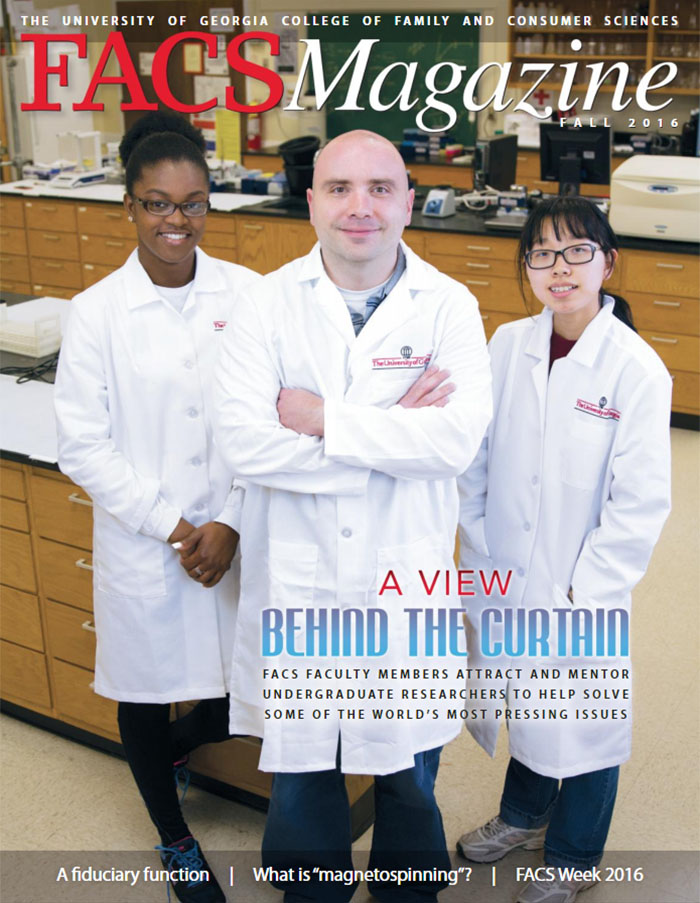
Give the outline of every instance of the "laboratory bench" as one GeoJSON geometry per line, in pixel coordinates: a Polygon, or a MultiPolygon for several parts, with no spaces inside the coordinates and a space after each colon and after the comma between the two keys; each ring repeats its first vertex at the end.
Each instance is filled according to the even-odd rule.
{"type": "MultiPolygon", "coordinates": [[[[104,184],[68,191],[39,186],[26,193],[18,189],[15,182],[0,186],[0,290],[69,298],[121,266],[135,245],[135,231],[121,203],[122,187],[104,184]]],[[[638,330],[663,359],[674,379],[673,404],[674,424],[696,428],[700,411],[700,243],[645,239],[620,236],[621,256],[608,287],[630,301],[638,330]]],[[[444,219],[423,217],[418,209],[404,235],[407,244],[429,262],[467,286],[478,299],[487,336],[499,325],[527,314],[517,284],[515,263],[518,236],[511,231],[490,231],[484,224],[484,215],[463,211],[444,219]]],[[[267,273],[310,250],[316,239],[304,200],[214,193],[202,247],[209,254],[267,273]]]]}

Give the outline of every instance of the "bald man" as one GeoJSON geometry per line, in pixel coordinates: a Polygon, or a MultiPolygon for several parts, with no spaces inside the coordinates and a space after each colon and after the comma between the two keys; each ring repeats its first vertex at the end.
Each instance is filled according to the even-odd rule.
{"type": "Polygon", "coordinates": [[[475,456],[491,415],[489,363],[477,303],[468,290],[417,257],[400,238],[411,217],[413,198],[402,159],[392,144],[372,132],[352,131],[331,141],[319,154],[307,203],[319,241],[310,254],[265,277],[236,315],[236,329],[225,333],[220,358],[217,438],[233,472],[248,484],[241,528],[242,577],[231,692],[231,732],[263,737],[260,769],[276,772],[263,844],[263,865],[272,866],[286,901],[349,901],[357,882],[320,881],[314,868],[346,871],[352,868],[350,816],[343,773],[375,775],[375,823],[369,869],[434,869],[401,885],[375,875],[368,888],[379,901],[433,901],[450,866],[434,786],[442,746],[458,734],[461,718],[448,718],[447,707],[459,710],[465,661],[453,617],[461,605],[443,578],[450,565],[459,510],[455,481],[475,456]]]}

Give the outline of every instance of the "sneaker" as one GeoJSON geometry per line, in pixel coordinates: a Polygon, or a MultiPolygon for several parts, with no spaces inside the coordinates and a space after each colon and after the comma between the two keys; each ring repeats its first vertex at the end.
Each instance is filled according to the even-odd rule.
{"type": "Polygon", "coordinates": [[[173,763],[173,774],[176,790],[180,796],[179,803],[183,805],[191,779],[191,773],[188,767],[188,761],[189,757],[187,756],[173,763]]]}
{"type": "Polygon", "coordinates": [[[583,881],[554,879],[555,880],[537,880],[529,883],[517,897],[516,903],[573,903],[579,892],[594,886],[596,881],[583,881]]]}
{"type": "MultiPolygon", "coordinates": [[[[177,872],[183,870],[193,873],[190,881],[184,873],[181,880],[174,876],[170,878],[169,883],[180,903],[226,903],[226,899],[220,886],[195,839],[189,836],[168,846],[159,845],[155,849],[159,851],[163,865],[169,872],[177,872]],[[209,877],[202,877],[201,872],[207,872],[209,877]]],[[[170,893],[168,888],[168,900],[170,900],[170,893]]]]}
{"type": "Polygon", "coordinates": [[[475,862],[486,863],[498,860],[514,849],[538,850],[543,848],[546,830],[546,826],[534,829],[519,828],[509,825],[497,815],[486,824],[462,836],[457,843],[457,850],[464,857],[475,862]]]}

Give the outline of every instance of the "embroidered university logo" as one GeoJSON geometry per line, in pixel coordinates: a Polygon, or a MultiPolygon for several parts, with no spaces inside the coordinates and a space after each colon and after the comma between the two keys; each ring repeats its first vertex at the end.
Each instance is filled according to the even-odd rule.
{"type": "Polygon", "coordinates": [[[576,403],[575,409],[583,413],[595,416],[602,419],[609,419],[617,421],[620,419],[620,412],[612,407],[604,407],[607,403],[607,398],[603,395],[596,404],[579,398],[576,403]]]}
{"type": "Polygon", "coordinates": [[[420,355],[412,356],[412,349],[409,345],[401,348],[401,357],[381,357],[372,359],[372,370],[404,369],[423,368],[427,367],[431,359],[431,353],[420,355]]]}
{"type": "Polygon", "coordinates": [[[227,321],[217,320],[213,321],[214,331],[221,331],[227,326],[227,321]]]}

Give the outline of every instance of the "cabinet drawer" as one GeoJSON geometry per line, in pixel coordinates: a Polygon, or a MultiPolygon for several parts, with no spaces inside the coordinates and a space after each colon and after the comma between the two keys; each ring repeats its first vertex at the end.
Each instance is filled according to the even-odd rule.
{"type": "Polygon", "coordinates": [[[624,285],[627,290],[642,292],[657,292],[663,295],[673,295],[692,298],[698,298],[700,282],[700,258],[681,254],[653,253],[634,251],[625,251],[625,272],[624,285]]]}
{"type": "Polygon", "coordinates": [[[29,524],[27,507],[25,503],[12,499],[1,498],[0,501],[0,524],[5,527],[27,533],[29,532],[29,524]]]}
{"type": "Polygon", "coordinates": [[[82,263],[89,263],[105,265],[116,267],[121,266],[126,260],[131,252],[136,246],[135,238],[106,237],[84,234],[80,234],[80,256],[82,263]]]}
{"type": "Polygon", "coordinates": [[[700,374],[680,371],[670,371],[673,379],[672,410],[685,413],[700,414],[700,374]]]}
{"type": "Polygon", "coordinates": [[[27,240],[30,257],[45,258],[53,258],[62,261],[77,261],[79,257],[77,234],[71,233],[45,230],[30,229],[27,233],[27,240]]]}
{"type": "Polygon", "coordinates": [[[212,233],[219,235],[228,235],[231,240],[235,241],[236,230],[234,217],[226,214],[221,214],[209,213],[206,220],[206,230],[205,237],[211,237],[212,233]]]}
{"type": "Polygon", "coordinates": [[[700,302],[696,299],[628,292],[624,295],[631,307],[635,324],[638,329],[659,330],[663,332],[679,333],[686,335],[698,335],[700,331],[700,302]]]}
{"type": "Polygon", "coordinates": [[[2,639],[40,652],[44,651],[43,635],[40,616],[38,599],[36,595],[23,592],[3,585],[0,589],[0,635],[2,639]]]}
{"type": "Polygon", "coordinates": [[[57,658],[88,669],[94,669],[95,659],[96,635],[92,616],[84,611],[48,599],[46,608],[47,628],[52,658],[57,658]]]}
{"type": "Polygon", "coordinates": [[[115,266],[106,266],[98,264],[82,263],[82,287],[85,289],[104,278],[115,270],[115,266]]]}
{"type": "Polygon", "coordinates": [[[528,316],[526,308],[515,281],[500,277],[474,276],[451,272],[447,274],[468,287],[475,296],[482,310],[498,311],[512,313],[522,317],[528,316]]]}
{"type": "Polygon", "coordinates": [[[51,708],[51,698],[45,658],[43,654],[3,640],[0,644],[2,665],[1,674],[1,690],[3,698],[33,707],[51,708]]]}
{"type": "Polygon", "coordinates": [[[70,300],[77,294],[80,289],[73,287],[68,287],[39,283],[33,283],[31,287],[31,292],[36,295],[44,296],[48,296],[70,300]]]}
{"type": "Polygon", "coordinates": [[[73,483],[67,480],[45,479],[32,474],[30,481],[36,524],[39,535],[88,550],[92,549],[92,502],[86,494],[73,483]]]}
{"type": "Polygon", "coordinates": [[[59,714],[75,721],[80,722],[102,734],[118,737],[119,733],[116,716],[117,712],[117,703],[95,694],[91,685],[94,680],[94,675],[92,671],[54,659],[53,666],[55,704],[59,714]]]}
{"type": "Polygon", "coordinates": [[[21,294],[31,294],[32,290],[31,286],[29,282],[10,280],[4,278],[4,272],[0,278],[0,284],[3,290],[9,292],[13,292],[21,294]]]}
{"type": "Polygon", "coordinates": [[[431,256],[436,254],[457,255],[461,257],[470,256],[476,260],[494,258],[514,262],[516,257],[517,241],[513,239],[503,239],[486,236],[479,236],[448,234],[428,234],[426,236],[426,255],[431,256]]]}
{"type": "Polygon", "coordinates": [[[25,224],[24,211],[24,199],[20,198],[12,198],[5,195],[0,195],[0,223],[7,225],[11,225],[18,228],[23,228],[25,224]]]}
{"type": "Polygon", "coordinates": [[[29,535],[2,527],[0,531],[0,558],[1,564],[0,577],[3,584],[32,593],[37,593],[37,588],[34,570],[32,548],[29,535]]]}
{"type": "Polygon", "coordinates": [[[22,228],[13,228],[3,225],[0,229],[0,245],[5,253],[15,255],[27,255],[27,250],[26,231],[22,228]]]}
{"type": "Polygon", "coordinates": [[[70,232],[76,232],[76,225],[75,206],[72,202],[58,201],[41,200],[24,200],[25,221],[27,228],[42,229],[46,227],[47,222],[51,224],[51,231],[70,232]]]}
{"type": "Polygon", "coordinates": [[[0,494],[4,497],[25,501],[27,496],[25,490],[24,475],[20,465],[10,462],[2,462],[0,465],[0,494]]]}
{"type": "Polygon", "coordinates": [[[498,311],[484,310],[480,310],[481,317],[487,339],[488,341],[499,326],[505,323],[514,321],[523,318],[515,314],[511,314],[498,311]]]}
{"type": "Polygon", "coordinates": [[[4,285],[6,280],[26,282],[30,282],[29,267],[29,259],[25,256],[20,256],[3,253],[0,256],[0,270],[2,274],[4,285]]]}
{"type": "Polygon", "coordinates": [[[31,257],[31,282],[36,283],[41,283],[62,288],[72,289],[76,292],[82,288],[82,277],[79,260],[42,259],[31,257]]]}
{"type": "Polygon", "coordinates": [[[92,559],[90,554],[79,549],[45,539],[39,539],[37,548],[39,568],[44,594],[49,598],[75,606],[92,613],[92,559]]]}
{"type": "Polygon", "coordinates": [[[91,204],[85,205],[79,204],[77,208],[77,232],[98,235],[107,235],[126,238],[135,239],[135,225],[128,222],[126,210],[119,204],[91,204]]]}
{"type": "Polygon", "coordinates": [[[640,330],[641,337],[650,344],[659,355],[669,369],[696,372],[700,372],[700,342],[697,337],[670,334],[659,331],[652,332],[644,330],[640,330]]]}
{"type": "Polygon", "coordinates": [[[200,245],[205,251],[213,256],[222,256],[220,250],[231,251],[236,251],[236,238],[235,233],[223,232],[210,232],[207,224],[207,231],[200,241],[200,245]]]}
{"type": "Polygon", "coordinates": [[[478,256],[436,255],[430,260],[439,270],[446,273],[472,276],[478,278],[495,275],[511,278],[514,282],[514,287],[517,291],[515,283],[517,276],[515,264],[512,260],[503,260],[488,255],[478,256]]]}

